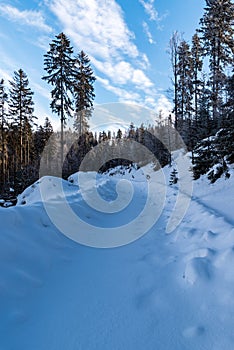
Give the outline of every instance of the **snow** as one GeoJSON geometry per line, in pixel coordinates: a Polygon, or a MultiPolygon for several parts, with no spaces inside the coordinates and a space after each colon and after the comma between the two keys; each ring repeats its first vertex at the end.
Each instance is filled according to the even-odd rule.
{"type": "Polygon", "coordinates": [[[154,172],[152,164],[140,169],[115,169],[106,174],[92,174],[83,189],[78,184],[79,174],[75,174],[67,181],[62,181],[62,186],[66,199],[76,216],[89,223],[91,232],[93,227],[107,229],[120,228],[137,217],[140,222],[134,226],[136,231],[145,228],[145,222],[150,218],[141,215],[147,199],[150,181],[159,191],[161,184],[161,195],[165,195],[165,201],[156,193],[150,204],[158,217],[145,234],[131,243],[114,248],[95,248],[80,244],[62,234],[49,216],[47,209],[52,207],[65,222],[64,213],[59,210],[64,195],[61,190],[61,180],[54,177],[44,177],[19,195],[17,207],[0,208],[1,231],[0,242],[0,350],[45,350],[109,350],[154,349],[171,350],[208,350],[233,349],[234,339],[234,224],[233,209],[234,170],[230,170],[230,179],[221,178],[211,185],[205,176],[194,182],[191,194],[191,173],[187,171],[189,159],[181,150],[174,154],[175,161],[171,168],[165,167],[162,172],[154,172]],[[95,190],[112,207],[121,208],[120,212],[98,212],[94,203],[85,203],[82,193],[88,193],[86,199],[91,200],[94,176],[96,181],[95,190]],[[181,206],[190,198],[184,215],[184,210],[173,212],[178,199],[179,190],[184,197],[181,206]],[[170,174],[175,166],[178,171],[179,182],[169,187],[170,174]],[[167,234],[168,223],[172,218],[176,228],[167,234]],[[127,201],[125,207],[119,198],[127,201]],[[116,187],[120,180],[124,180],[120,186],[116,187]]]}

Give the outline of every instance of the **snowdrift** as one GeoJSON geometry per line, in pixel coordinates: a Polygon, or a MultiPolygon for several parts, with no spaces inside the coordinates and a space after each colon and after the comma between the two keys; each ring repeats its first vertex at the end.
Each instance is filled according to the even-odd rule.
{"type": "MultiPolygon", "coordinates": [[[[228,180],[221,178],[212,186],[204,176],[194,183],[194,188],[189,207],[180,225],[170,234],[166,234],[166,227],[177,198],[180,181],[180,173],[178,184],[169,186],[169,180],[172,169],[167,166],[164,170],[166,193],[166,198],[163,210],[155,224],[144,236],[132,243],[119,248],[107,249],[97,249],[81,245],[69,239],[58,230],[48,216],[44,207],[39,186],[42,182],[47,190],[46,200],[56,208],[61,200],[61,194],[55,190],[59,185],[59,179],[52,177],[44,177],[27,189],[19,196],[17,206],[6,209],[0,208],[1,231],[0,238],[0,333],[0,349],[35,350],[90,350],[129,349],[166,350],[233,349],[234,339],[233,331],[234,323],[234,206],[233,202],[234,176],[233,169],[228,180]]],[[[131,182],[135,193],[130,204],[117,214],[100,214],[85,203],[78,182],[78,175],[74,174],[69,180],[62,182],[67,201],[77,215],[95,226],[118,227],[139,214],[145,203],[148,177],[158,179],[152,165],[141,169],[115,169],[104,175],[97,174],[96,185],[99,194],[106,201],[110,203],[116,199],[116,184],[121,178],[131,182]]],[[[90,190],[88,183],[86,190],[90,190]]]]}

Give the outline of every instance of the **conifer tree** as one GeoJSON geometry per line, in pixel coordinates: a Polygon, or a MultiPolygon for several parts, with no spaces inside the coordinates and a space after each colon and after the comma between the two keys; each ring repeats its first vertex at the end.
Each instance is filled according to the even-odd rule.
{"type": "Polygon", "coordinates": [[[225,69],[228,65],[233,64],[234,46],[233,36],[234,32],[233,26],[234,20],[234,5],[232,0],[206,0],[205,12],[200,21],[201,27],[199,31],[201,34],[204,45],[205,55],[209,57],[210,77],[209,83],[210,83],[212,94],[212,111],[213,121],[219,127],[221,123],[219,119],[220,108],[222,104],[222,91],[225,80],[225,69]]]}
{"type": "Polygon", "coordinates": [[[8,98],[5,88],[4,80],[2,79],[1,78],[0,85],[0,136],[0,162],[1,166],[0,171],[0,185],[4,185],[6,179],[7,165],[7,127],[8,127],[7,123],[7,119],[5,106],[8,98]]]}
{"type": "Polygon", "coordinates": [[[201,83],[200,92],[198,98],[198,105],[196,125],[197,131],[198,140],[201,140],[211,135],[215,130],[214,126],[212,122],[211,113],[211,92],[207,85],[207,82],[205,74],[203,74],[201,79],[201,83]]]}
{"type": "Polygon", "coordinates": [[[174,167],[170,175],[170,177],[169,184],[172,185],[177,184],[178,180],[178,172],[174,167]]]}
{"type": "Polygon", "coordinates": [[[19,170],[22,170],[22,168],[25,164],[25,159],[27,161],[26,152],[28,152],[29,142],[28,138],[32,128],[35,123],[34,120],[37,118],[33,115],[34,111],[34,103],[32,99],[33,94],[34,94],[29,86],[29,82],[26,73],[21,69],[18,70],[20,71],[14,72],[14,76],[12,81],[10,81],[9,100],[9,115],[12,119],[12,123],[17,126],[18,133],[14,136],[18,136],[17,153],[16,161],[19,159],[18,165],[15,167],[19,170]]]}
{"type": "Polygon", "coordinates": [[[179,79],[178,84],[178,119],[182,121],[186,120],[191,118],[192,110],[192,92],[193,90],[192,81],[193,63],[190,50],[189,45],[186,41],[182,40],[178,48],[178,66],[177,71],[179,79]]]}
{"type": "Polygon", "coordinates": [[[52,100],[50,105],[52,112],[56,113],[60,117],[61,127],[61,165],[63,164],[64,152],[64,128],[67,117],[71,116],[72,106],[72,101],[74,69],[74,60],[72,57],[73,49],[68,38],[64,33],[61,33],[51,42],[49,51],[44,55],[44,68],[47,73],[47,75],[41,78],[46,81],[53,86],[51,93],[52,100]]]}
{"type": "Polygon", "coordinates": [[[178,76],[177,93],[177,129],[187,145],[191,147],[191,140],[193,136],[192,118],[193,108],[193,62],[189,45],[185,40],[182,40],[178,48],[178,57],[177,72],[178,76]]]}
{"type": "Polygon", "coordinates": [[[178,53],[178,49],[181,39],[181,38],[178,32],[174,32],[170,40],[169,45],[169,50],[171,63],[173,75],[172,79],[172,83],[174,87],[174,96],[173,100],[174,104],[174,110],[173,110],[175,118],[175,127],[177,130],[178,124],[178,62],[179,58],[178,53]]]}
{"type": "Polygon", "coordinates": [[[201,80],[199,76],[199,73],[201,73],[203,65],[203,50],[202,46],[201,41],[197,33],[195,33],[192,38],[192,43],[191,52],[193,64],[193,82],[194,102],[194,109],[195,121],[197,121],[198,117],[198,105],[199,91],[201,87],[201,80]]]}
{"type": "Polygon", "coordinates": [[[92,69],[90,65],[90,61],[88,55],[81,51],[78,55],[75,61],[74,80],[74,88],[75,110],[75,115],[74,128],[78,131],[80,135],[88,130],[88,121],[91,115],[92,110],[93,106],[93,101],[95,97],[93,84],[96,79],[94,76],[92,69]]]}

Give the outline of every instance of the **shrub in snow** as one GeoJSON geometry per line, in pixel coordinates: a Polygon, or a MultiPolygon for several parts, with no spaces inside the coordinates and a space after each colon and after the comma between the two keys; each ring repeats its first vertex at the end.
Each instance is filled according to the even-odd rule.
{"type": "Polygon", "coordinates": [[[228,171],[228,167],[226,162],[224,160],[223,164],[218,164],[213,167],[208,173],[207,176],[211,183],[213,183],[218,179],[224,174],[227,179],[228,177],[229,179],[230,175],[228,171]]]}
{"type": "Polygon", "coordinates": [[[228,164],[234,163],[234,131],[227,128],[222,128],[224,129],[219,130],[215,136],[207,138],[198,143],[194,151],[194,165],[193,167],[194,179],[198,179],[202,175],[207,174],[208,179],[213,183],[219,178],[224,175],[227,179],[230,175],[228,171],[228,164]]]}
{"type": "Polygon", "coordinates": [[[170,185],[177,184],[178,180],[178,175],[177,177],[178,173],[178,172],[174,167],[173,170],[170,175],[170,179],[169,183],[170,185]]]}

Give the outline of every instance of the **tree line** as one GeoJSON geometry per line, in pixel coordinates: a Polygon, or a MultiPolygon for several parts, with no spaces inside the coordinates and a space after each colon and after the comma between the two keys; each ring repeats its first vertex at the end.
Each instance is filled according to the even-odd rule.
{"type": "Polygon", "coordinates": [[[172,80],[173,86],[172,92],[173,92],[175,127],[181,135],[188,147],[192,152],[192,161],[194,164],[194,174],[196,178],[205,173],[215,164],[221,163],[227,168],[227,161],[232,161],[234,157],[228,157],[229,153],[233,153],[234,145],[234,112],[233,108],[234,104],[233,96],[234,86],[234,3],[230,0],[206,0],[206,4],[203,16],[200,20],[200,25],[191,39],[191,43],[184,40],[182,35],[177,32],[173,33],[170,42],[170,56],[173,74],[172,80]],[[212,138],[221,128],[223,131],[212,138]],[[225,138],[229,138],[229,143],[225,142],[225,138]]]}
{"type": "MultiPolygon", "coordinates": [[[[108,129],[98,134],[90,133],[88,124],[93,108],[95,78],[88,55],[81,51],[76,55],[67,36],[61,32],[49,45],[49,50],[44,56],[45,75],[41,78],[51,86],[51,109],[60,119],[61,128],[60,133],[54,133],[51,123],[47,117],[43,126],[38,126],[34,111],[33,92],[30,87],[27,75],[21,68],[15,72],[7,90],[4,80],[0,79],[0,193],[6,192],[13,188],[18,193],[38,179],[42,154],[49,139],[53,141],[47,151],[45,159],[46,168],[49,173],[57,175],[60,168],[62,177],[66,177],[78,170],[86,154],[91,151],[91,156],[97,159],[114,148],[129,155],[127,160],[117,156],[102,166],[101,172],[112,166],[131,163],[128,158],[134,159],[134,150],[130,141],[134,140],[147,147],[163,166],[171,162],[171,152],[178,147],[178,134],[180,134],[191,153],[195,178],[210,171],[209,176],[212,181],[224,172],[228,177],[228,164],[234,162],[234,47],[233,38],[234,6],[231,0],[206,0],[206,6],[198,28],[189,43],[176,31],[170,39],[170,57],[173,75],[172,79],[173,105],[172,114],[156,125],[146,127],[142,125],[137,127],[131,124],[128,131],[123,136],[120,129],[115,136],[108,129]],[[73,131],[66,129],[67,118],[73,118],[73,131]],[[105,148],[101,153],[94,147],[102,143],[105,148]],[[69,145],[67,139],[74,140],[69,145]]],[[[139,159],[140,163],[151,159],[139,159]]]]}
{"type": "MultiPolygon", "coordinates": [[[[173,132],[171,132],[170,144],[166,146],[169,127],[171,128],[171,122],[165,123],[159,122],[157,126],[146,126],[135,127],[132,123],[124,134],[119,129],[116,135],[107,130],[94,134],[90,132],[88,122],[93,110],[93,101],[95,97],[93,85],[96,79],[91,68],[89,57],[82,50],[77,56],[73,57],[73,49],[69,40],[63,32],[51,42],[49,50],[44,56],[44,66],[46,75],[41,78],[52,86],[50,107],[53,113],[57,114],[61,123],[61,132],[54,132],[50,121],[47,117],[43,126],[37,124],[38,119],[34,113],[33,92],[30,87],[27,75],[22,69],[16,70],[7,90],[4,80],[0,80],[0,117],[1,123],[0,146],[0,194],[8,196],[13,188],[15,195],[37,180],[39,176],[44,174],[59,175],[65,178],[78,170],[86,154],[92,150],[91,155],[96,161],[106,153],[117,149],[116,155],[126,153],[128,160],[120,156],[109,161],[101,167],[100,171],[104,171],[111,167],[122,164],[130,164],[135,155],[134,147],[129,146],[133,140],[147,147],[153,155],[155,155],[161,165],[167,164],[171,157],[169,149],[173,150],[173,141],[173,132]],[[67,119],[73,117],[73,130],[65,128],[67,119]],[[95,146],[102,143],[104,149],[96,151],[95,146]],[[43,165],[40,169],[42,157],[43,165]],[[49,147],[46,147],[49,139],[49,147]]],[[[139,154],[139,163],[149,162],[151,158],[145,159],[143,154],[139,154]]]]}
{"type": "MultiPolygon", "coordinates": [[[[50,121],[47,117],[43,126],[38,125],[34,111],[33,92],[30,87],[27,75],[22,69],[15,71],[12,79],[7,90],[5,80],[0,79],[0,194],[6,194],[14,190],[16,194],[38,179],[39,173],[40,159],[44,148],[47,142],[53,133],[53,129],[50,121]]],[[[73,58],[73,49],[69,40],[64,33],[57,35],[50,45],[50,48],[44,56],[44,66],[46,75],[41,78],[46,81],[52,86],[51,95],[51,110],[59,116],[61,123],[60,139],[54,147],[60,148],[60,159],[62,164],[64,160],[64,143],[63,136],[67,118],[73,116],[74,122],[74,129],[80,135],[88,130],[88,122],[93,106],[93,101],[95,96],[93,84],[95,80],[88,55],[81,51],[73,58]]]]}

